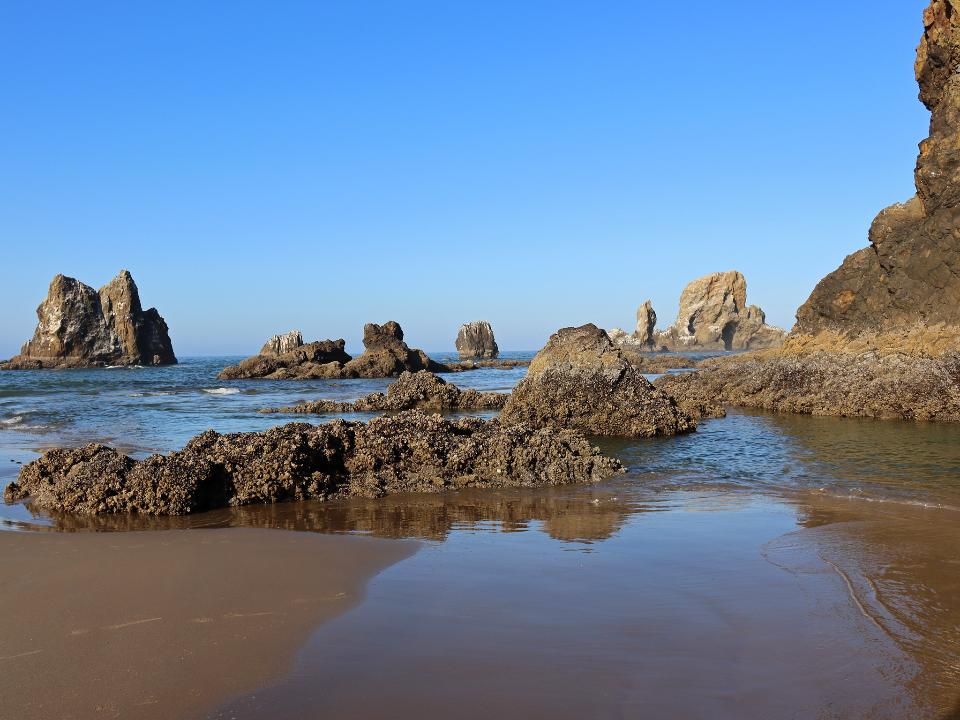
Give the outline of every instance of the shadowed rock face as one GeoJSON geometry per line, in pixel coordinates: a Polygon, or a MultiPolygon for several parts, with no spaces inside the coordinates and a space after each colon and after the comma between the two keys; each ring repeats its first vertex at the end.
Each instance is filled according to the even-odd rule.
{"type": "Polygon", "coordinates": [[[469,418],[451,422],[415,410],[362,423],[339,420],[320,426],[292,423],[260,433],[219,434],[210,430],[192,439],[183,450],[138,461],[97,443],[73,450],[52,450],[23,468],[17,481],[8,486],[4,495],[9,502],[31,497],[34,504],[47,510],[92,514],[131,512],[155,515],[179,515],[224,506],[353,496],[376,497],[399,492],[433,492],[470,487],[528,487],[599,481],[623,469],[619,462],[605,456],[577,433],[519,426],[505,427],[498,422],[469,418]]]}
{"type": "Polygon", "coordinates": [[[463,390],[428,371],[420,371],[415,373],[403,372],[396,381],[388,386],[386,394],[378,392],[370,394],[354,402],[343,402],[320,400],[282,408],[261,410],[266,413],[296,413],[323,414],[349,412],[377,412],[416,409],[438,412],[491,410],[501,410],[509,395],[497,393],[482,393],[474,389],[463,390]]]}
{"type": "Polygon", "coordinates": [[[50,284],[47,297],[37,309],[38,325],[32,339],[24,344],[20,354],[3,365],[4,369],[31,369],[65,367],[95,367],[109,365],[163,365],[176,363],[166,323],[154,307],[143,311],[136,285],[130,273],[124,269],[118,276],[98,291],[73,278],[58,274],[50,284]]]}
{"type": "Polygon", "coordinates": [[[931,112],[929,137],[921,142],[915,173],[916,197],[881,211],[869,230],[869,246],[847,257],[840,267],[822,280],[799,311],[789,342],[808,349],[839,349],[862,340],[871,348],[894,348],[935,354],[960,348],[960,152],[960,77],[955,70],[960,64],[960,4],[954,0],[933,0],[924,12],[924,33],[917,51],[915,73],[920,89],[920,99],[931,112]]]}
{"type": "Polygon", "coordinates": [[[461,359],[493,359],[498,357],[499,351],[490,323],[486,321],[476,321],[462,325],[456,339],[455,346],[461,359]]]}
{"type": "Polygon", "coordinates": [[[539,427],[563,427],[597,435],[647,437],[657,435],[670,435],[695,430],[696,422],[677,408],[676,403],[649,383],[638,368],[631,364],[613,344],[605,332],[591,324],[575,328],[565,328],[554,334],[532,362],[526,376],[515,388],[501,414],[503,423],[524,423],[539,427]]]}

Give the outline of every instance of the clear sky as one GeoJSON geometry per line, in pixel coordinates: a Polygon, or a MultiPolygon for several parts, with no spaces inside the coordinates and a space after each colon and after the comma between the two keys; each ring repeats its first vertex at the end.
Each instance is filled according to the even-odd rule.
{"type": "Polygon", "coordinates": [[[502,349],[536,349],[557,328],[586,322],[630,328],[636,305],[651,297],[663,327],[675,318],[677,300],[685,282],[709,272],[737,268],[747,275],[750,302],[763,306],[770,321],[788,327],[817,280],[865,242],[869,222],[882,207],[910,197],[917,142],[926,134],[928,115],[919,102],[912,68],[926,0],[811,0],[801,3],[702,0],[385,2],[3,2],[0,6],[0,358],[15,354],[36,325],[35,308],[58,271],[98,287],[126,266],[132,271],[145,306],[155,305],[168,322],[177,354],[251,354],[273,333],[299,327],[308,339],[344,337],[356,349],[364,322],[398,320],[413,346],[450,350],[461,322],[490,319],[502,349]]]}

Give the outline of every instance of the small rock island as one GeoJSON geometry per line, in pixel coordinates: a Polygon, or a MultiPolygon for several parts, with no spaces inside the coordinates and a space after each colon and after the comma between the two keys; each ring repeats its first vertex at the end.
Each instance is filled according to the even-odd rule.
{"type": "Polygon", "coordinates": [[[114,279],[98,291],[76,279],[58,273],[51,281],[47,296],[37,309],[38,323],[33,338],[24,344],[19,355],[0,365],[0,369],[17,370],[55,368],[82,368],[111,366],[168,365],[177,363],[166,323],[155,308],[142,310],[138,289],[129,271],[123,269],[114,279]]]}

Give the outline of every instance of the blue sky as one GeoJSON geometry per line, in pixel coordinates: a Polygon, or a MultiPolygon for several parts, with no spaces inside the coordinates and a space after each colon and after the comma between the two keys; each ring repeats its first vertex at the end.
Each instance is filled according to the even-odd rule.
{"type": "Polygon", "coordinates": [[[683,2],[483,2],[65,3],[6,1],[0,8],[0,185],[0,358],[14,354],[33,331],[36,307],[57,271],[99,287],[124,267],[131,269],[146,305],[155,305],[168,320],[177,354],[252,353],[272,333],[298,327],[310,338],[344,337],[357,348],[364,322],[398,320],[413,346],[449,350],[461,322],[490,319],[503,349],[535,349],[558,327],[586,322],[632,327],[634,307],[651,297],[663,326],[672,321],[684,283],[711,271],[737,268],[747,275],[750,302],[762,305],[770,321],[788,327],[817,280],[865,242],[869,222],[882,207],[910,197],[917,142],[926,134],[928,115],[919,102],[912,68],[925,0],[781,3],[690,0],[683,2]]]}

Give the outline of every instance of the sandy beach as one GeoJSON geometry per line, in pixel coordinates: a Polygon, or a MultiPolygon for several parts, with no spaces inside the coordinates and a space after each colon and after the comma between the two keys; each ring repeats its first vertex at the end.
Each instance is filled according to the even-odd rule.
{"type": "Polygon", "coordinates": [[[319,624],[348,610],[362,600],[367,582],[380,571],[416,551],[416,542],[241,528],[107,533],[0,533],[0,717],[45,720],[52,718],[181,718],[196,715],[238,693],[252,690],[281,675],[313,629],[319,624]]]}

